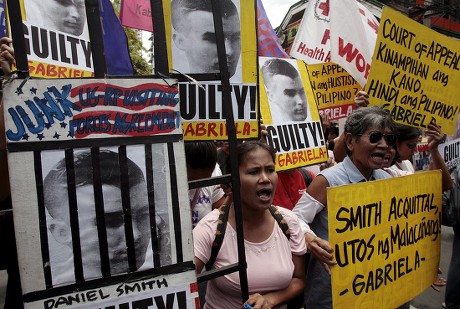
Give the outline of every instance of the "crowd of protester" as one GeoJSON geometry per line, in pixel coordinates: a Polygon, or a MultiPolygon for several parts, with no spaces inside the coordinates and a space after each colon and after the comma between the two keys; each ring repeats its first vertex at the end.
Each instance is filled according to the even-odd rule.
{"type": "MultiPolygon", "coordinates": [[[[332,308],[332,294],[330,270],[336,263],[331,246],[328,241],[327,188],[348,184],[402,176],[415,173],[411,159],[422,134],[428,139],[428,148],[431,155],[431,169],[440,169],[442,173],[442,187],[444,191],[452,189],[454,185],[450,172],[438,150],[438,146],[446,139],[439,125],[433,121],[424,132],[418,129],[396,124],[387,112],[377,107],[367,107],[370,97],[362,91],[356,95],[355,102],[358,107],[347,119],[343,131],[339,136],[338,126],[327,126],[327,136],[330,158],[326,163],[318,166],[316,172],[302,168],[279,172],[275,168],[275,150],[262,140],[239,143],[236,151],[240,181],[240,192],[249,289],[249,298],[242,305],[239,278],[236,272],[209,281],[207,288],[200,290],[205,308],[238,308],[247,305],[257,308],[332,308]]],[[[192,215],[196,270],[198,274],[204,269],[215,269],[233,264],[238,261],[236,226],[231,186],[222,185],[189,190],[189,196],[192,215]],[[213,252],[216,240],[216,230],[222,233],[217,254],[213,252]]],[[[230,168],[226,159],[229,155],[228,145],[217,146],[211,142],[185,142],[188,181],[218,176],[230,168]]],[[[11,217],[2,216],[1,231],[2,250],[0,267],[8,269],[9,278],[6,308],[18,308],[22,307],[11,217]]],[[[454,227],[455,235],[453,255],[447,281],[446,308],[460,308],[459,291],[459,225],[454,227]]],[[[2,210],[12,209],[7,174],[3,116],[1,115],[0,139],[1,193],[2,210]]],[[[10,64],[15,62],[10,39],[2,38],[1,43],[0,63],[4,74],[10,74],[10,64]]]]}

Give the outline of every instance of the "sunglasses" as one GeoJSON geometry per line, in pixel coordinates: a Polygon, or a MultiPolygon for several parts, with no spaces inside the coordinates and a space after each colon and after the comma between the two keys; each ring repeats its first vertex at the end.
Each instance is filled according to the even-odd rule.
{"type": "Polygon", "coordinates": [[[383,137],[389,146],[393,146],[395,145],[397,140],[397,136],[394,134],[385,134],[381,132],[373,132],[369,134],[361,134],[358,136],[368,136],[369,138],[369,142],[373,144],[375,144],[379,142],[383,137]]]}

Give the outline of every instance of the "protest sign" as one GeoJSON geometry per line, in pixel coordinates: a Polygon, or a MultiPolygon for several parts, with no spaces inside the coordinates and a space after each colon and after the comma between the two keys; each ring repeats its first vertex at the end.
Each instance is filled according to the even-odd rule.
{"type": "Polygon", "coordinates": [[[431,121],[434,120],[442,127],[444,134],[453,135],[456,120],[460,109],[460,96],[458,90],[458,85],[460,81],[460,42],[451,39],[385,6],[382,13],[378,37],[374,52],[372,69],[366,87],[371,105],[378,105],[388,109],[396,122],[416,127],[426,128],[431,121]]]}
{"type": "Polygon", "coordinates": [[[377,35],[377,31],[379,24],[377,19],[361,4],[355,0],[344,0],[340,1],[330,1],[330,29],[331,61],[340,65],[352,75],[361,86],[365,85],[369,74],[371,61],[377,35]]]}
{"type": "MultiPolygon", "coordinates": [[[[255,1],[224,0],[220,2],[227,60],[230,81],[233,108],[237,130],[237,138],[258,138],[257,75],[257,40],[255,24],[256,20],[255,1]]],[[[173,0],[163,2],[169,68],[171,72],[190,74],[205,74],[220,73],[220,71],[211,1],[181,1],[173,0]]],[[[185,105],[181,110],[183,116],[184,140],[227,140],[226,120],[223,115],[222,100],[222,86],[220,81],[199,81],[179,84],[180,103],[185,105]]]]}
{"type": "Polygon", "coordinates": [[[442,204],[441,171],[429,171],[402,177],[328,188],[327,192],[329,229],[329,241],[334,250],[337,265],[332,268],[332,291],[334,308],[397,308],[422,292],[432,284],[437,275],[440,255],[441,226],[440,217],[442,204]]]}
{"type": "Polygon", "coordinates": [[[52,0],[21,0],[21,7],[23,12],[24,36],[29,66],[29,71],[30,75],[35,77],[56,78],[73,78],[94,76],[93,64],[86,15],[86,10],[84,1],[74,1],[69,6],[52,0]]]}
{"type": "Polygon", "coordinates": [[[364,85],[370,68],[370,62],[378,25],[377,19],[361,4],[355,0],[339,1],[333,1],[313,0],[308,2],[300,27],[290,51],[290,55],[295,58],[303,60],[308,64],[313,64],[332,61],[340,65],[344,68],[362,85],[364,85]],[[361,32],[361,36],[355,35],[361,32]]]}
{"type": "Polygon", "coordinates": [[[319,113],[322,117],[328,116],[330,121],[346,118],[354,109],[354,98],[360,87],[350,74],[347,73],[343,68],[336,64],[328,62],[326,63],[307,65],[307,69],[311,83],[312,90],[318,107],[319,113]]]}
{"type": "Polygon", "coordinates": [[[431,154],[429,150],[428,145],[426,138],[423,138],[425,139],[418,143],[417,142],[416,151],[413,156],[412,161],[413,163],[414,161],[414,170],[417,171],[424,171],[429,170],[429,168],[431,160],[431,154]]]}
{"type": "MultiPolygon", "coordinates": [[[[224,111],[222,105],[222,88],[220,84],[208,82],[199,84],[191,83],[179,83],[180,108],[181,112],[183,132],[185,140],[226,140],[228,135],[224,111]]],[[[233,112],[237,134],[237,138],[243,139],[258,137],[258,125],[257,88],[255,84],[243,84],[233,83],[231,86],[231,93],[233,112]]]]}
{"type": "Polygon", "coordinates": [[[120,11],[120,20],[123,26],[151,32],[153,32],[152,17],[150,2],[150,0],[121,0],[120,11]]]}
{"type": "Polygon", "coordinates": [[[325,162],[328,158],[325,140],[318,112],[311,88],[309,77],[303,62],[298,60],[264,57],[259,57],[261,79],[264,83],[260,83],[261,114],[268,131],[267,142],[277,150],[276,166],[277,170],[283,170],[325,162]]]}
{"type": "Polygon", "coordinates": [[[439,145],[438,149],[444,160],[449,169],[453,168],[459,165],[460,165],[460,138],[454,140],[452,140],[439,145]]]}
{"type": "Polygon", "coordinates": [[[155,308],[195,308],[197,295],[191,235],[191,221],[188,197],[188,182],[178,174],[186,169],[176,80],[59,79],[33,80],[13,80],[4,89],[6,135],[15,229],[23,299],[26,308],[109,308],[134,306],[140,308],[151,306],[155,308]]]}

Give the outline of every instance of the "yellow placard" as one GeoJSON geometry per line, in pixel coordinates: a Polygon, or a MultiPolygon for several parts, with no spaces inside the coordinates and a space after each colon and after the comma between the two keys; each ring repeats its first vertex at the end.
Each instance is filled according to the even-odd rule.
{"type": "Polygon", "coordinates": [[[46,78],[72,78],[93,77],[95,72],[84,70],[76,69],[60,65],[34,61],[29,59],[28,63],[30,75],[35,77],[46,78]]]}
{"type": "Polygon", "coordinates": [[[354,109],[354,97],[361,87],[349,73],[338,64],[329,62],[325,63],[307,65],[312,91],[318,107],[320,116],[327,116],[332,121],[347,117],[354,109]]]}
{"type": "Polygon", "coordinates": [[[267,142],[277,150],[276,167],[277,171],[284,170],[321,163],[327,161],[328,157],[325,140],[317,107],[313,94],[307,69],[301,60],[266,57],[259,57],[260,66],[259,75],[260,113],[267,130],[267,142]],[[266,68],[272,76],[288,76],[289,82],[283,81],[283,85],[275,81],[271,85],[273,93],[282,93],[283,95],[276,94],[269,99],[262,72],[267,64],[276,68],[266,68]],[[300,95],[307,104],[307,115],[301,119],[293,119],[291,115],[287,115],[294,107],[293,103],[298,104],[300,95]],[[299,89],[295,81],[299,79],[303,88],[299,89]],[[289,64],[278,64],[283,61],[289,64]],[[282,71],[288,67],[287,71],[282,71]]]}
{"type": "MultiPolygon", "coordinates": [[[[183,131],[184,139],[189,141],[194,140],[202,141],[207,140],[219,140],[228,135],[226,122],[220,121],[212,121],[188,122],[182,121],[182,127],[183,131]]],[[[236,135],[238,139],[243,139],[258,138],[258,123],[255,121],[235,121],[236,135]]]]}
{"type": "Polygon", "coordinates": [[[336,187],[327,189],[329,232],[329,240],[334,249],[334,253],[338,264],[332,268],[332,288],[334,308],[396,308],[419,294],[429,287],[436,277],[439,263],[441,231],[440,213],[442,205],[441,171],[428,171],[408,176],[336,187]]]}
{"type": "Polygon", "coordinates": [[[365,88],[370,97],[370,104],[382,106],[389,110],[396,122],[425,129],[433,119],[442,126],[443,132],[452,135],[454,131],[456,119],[460,109],[460,94],[458,87],[460,80],[460,42],[456,41],[436,32],[417,22],[385,6],[382,13],[377,41],[374,52],[370,74],[365,88]]]}

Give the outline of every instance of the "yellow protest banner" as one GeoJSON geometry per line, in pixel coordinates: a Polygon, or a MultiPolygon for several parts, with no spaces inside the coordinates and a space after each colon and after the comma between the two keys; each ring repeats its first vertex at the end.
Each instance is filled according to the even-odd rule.
{"type": "Polygon", "coordinates": [[[331,121],[347,117],[354,109],[354,97],[361,87],[351,75],[347,71],[337,64],[329,62],[325,63],[307,65],[312,90],[318,107],[319,113],[322,117],[328,116],[331,121]]]}
{"type": "Polygon", "coordinates": [[[334,252],[338,264],[332,268],[332,291],[334,308],[395,308],[405,303],[429,287],[437,275],[440,253],[441,225],[440,219],[441,207],[441,171],[428,171],[408,176],[329,188],[327,192],[329,229],[329,240],[334,252]]]}
{"type": "Polygon", "coordinates": [[[268,57],[259,57],[261,82],[259,83],[260,95],[260,112],[267,131],[267,143],[274,147],[277,152],[276,169],[280,171],[325,162],[328,158],[325,140],[318,111],[311,87],[307,70],[303,62],[299,60],[268,57]]]}
{"type": "MultiPolygon", "coordinates": [[[[203,121],[201,122],[182,122],[182,127],[185,140],[196,140],[200,141],[207,140],[212,141],[228,135],[226,122],[218,121],[203,121]]],[[[237,138],[244,139],[252,138],[257,137],[258,131],[258,122],[240,121],[235,121],[235,126],[236,134],[237,138]]]]}
{"type": "Polygon", "coordinates": [[[425,128],[433,119],[442,126],[443,132],[452,135],[454,131],[456,119],[460,109],[460,94],[458,87],[460,80],[460,42],[456,41],[436,32],[417,22],[384,6],[382,13],[378,36],[374,52],[371,69],[366,86],[366,90],[370,97],[370,104],[383,106],[389,110],[396,122],[421,128],[425,128]]]}

